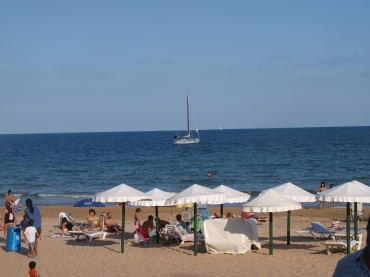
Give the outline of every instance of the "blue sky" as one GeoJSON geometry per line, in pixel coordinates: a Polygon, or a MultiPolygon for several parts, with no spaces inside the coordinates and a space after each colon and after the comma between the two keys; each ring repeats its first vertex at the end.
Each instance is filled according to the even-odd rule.
{"type": "Polygon", "coordinates": [[[22,1],[0,0],[0,133],[38,133],[118,131],[185,130],[186,95],[189,90],[192,109],[199,129],[267,128],[339,126],[370,126],[370,1],[128,1],[22,1]]]}

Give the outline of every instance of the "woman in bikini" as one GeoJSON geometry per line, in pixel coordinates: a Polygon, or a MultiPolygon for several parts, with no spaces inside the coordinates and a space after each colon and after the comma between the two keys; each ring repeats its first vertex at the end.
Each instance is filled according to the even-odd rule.
{"type": "Polygon", "coordinates": [[[7,230],[10,225],[14,225],[16,221],[15,215],[13,210],[10,206],[12,205],[8,202],[7,202],[4,209],[0,226],[4,225],[4,231],[5,239],[7,236],[7,230]]]}
{"type": "MultiPolygon", "coordinates": [[[[325,182],[322,182],[319,188],[318,187],[316,191],[317,193],[321,192],[324,192],[326,189],[325,182]]],[[[319,208],[321,210],[322,206],[324,210],[326,206],[326,201],[320,201],[319,208]]]]}
{"type": "Polygon", "coordinates": [[[135,228],[138,229],[140,226],[140,217],[139,217],[141,210],[140,208],[137,208],[135,212],[134,220],[135,224],[135,228]]]}
{"type": "Polygon", "coordinates": [[[91,230],[94,230],[94,228],[100,228],[100,230],[101,232],[103,228],[102,223],[96,215],[96,213],[94,209],[90,209],[89,211],[89,215],[87,217],[87,221],[90,225],[91,230]]]}

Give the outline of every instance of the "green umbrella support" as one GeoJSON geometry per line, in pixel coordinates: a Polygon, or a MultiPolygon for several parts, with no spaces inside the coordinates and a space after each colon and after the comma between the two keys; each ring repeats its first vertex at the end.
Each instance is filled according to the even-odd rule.
{"type": "Polygon", "coordinates": [[[156,222],[156,243],[159,243],[159,226],[160,228],[158,213],[158,206],[155,206],[156,222]]]}
{"type": "Polygon", "coordinates": [[[122,222],[121,239],[121,253],[124,253],[124,245],[125,241],[124,243],[125,229],[125,204],[127,203],[123,202],[122,203],[122,222]]]}
{"type": "Polygon", "coordinates": [[[223,204],[221,204],[220,209],[220,217],[223,218],[223,204]]]}
{"type": "Polygon", "coordinates": [[[358,241],[358,220],[357,211],[358,213],[357,207],[358,209],[357,204],[357,202],[354,202],[354,230],[355,240],[358,241]]]}
{"type": "Polygon", "coordinates": [[[194,203],[194,256],[197,256],[197,203],[194,203]]]}
{"type": "Polygon", "coordinates": [[[290,245],[290,215],[291,211],[289,211],[291,210],[287,211],[287,245],[290,245]]]}
{"type": "Polygon", "coordinates": [[[351,250],[350,241],[350,202],[347,202],[346,212],[347,216],[346,215],[347,223],[346,221],[347,233],[347,255],[350,254],[351,250]]]}
{"type": "Polygon", "coordinates": [[[273,255],[273,216],[272,212],[269,212],[269,255],[273,255]]]}

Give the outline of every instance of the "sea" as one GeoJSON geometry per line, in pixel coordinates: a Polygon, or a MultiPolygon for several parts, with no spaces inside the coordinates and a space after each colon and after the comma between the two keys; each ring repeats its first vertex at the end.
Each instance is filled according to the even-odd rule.
{"type": "MultiPolygon", "coordinates": [[[[157,188],[169,192],[179,192],[195,183],[210,188],[214,188],[222,184],[250,194],[254,198],[263,190],[290,182],[314,194],[323,180],[328,188],[331,184],[338,185],[354,180],[370,185],[370,127],[330,127],[324,128],[241,129],[199,130],[201,143],[190,145],[173,145],[173,131],[113,132],[79,133],[24,134],[14,134],[0,135],[0,193],[5,194],[10,188],[16,198],[20,198],[23,203],[30,197],[36,205],[72,205],[79,200],[89,197],[123,183],[144,192],[157,188]],[[210,178],[206,176],[209,171],[213,174],[210,178]]],[[[303,203],[309,206],[318,203],[303,203]]]]}

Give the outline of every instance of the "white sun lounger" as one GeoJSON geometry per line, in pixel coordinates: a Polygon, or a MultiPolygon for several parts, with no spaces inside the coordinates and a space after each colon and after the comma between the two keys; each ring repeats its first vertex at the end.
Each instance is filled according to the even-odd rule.
{"type": "Polygon", "coordinates": [[[319,240],[322,236],[323,237],[325,238],[323,239],[327,239],[335,235],[336,232],[330,231],[325,228],[320,222],[311,222],[312,228],[307,228],[307,230],[315,240],[318,239],[315,235],[320,235],[319,240]],[[326,238],[325,237],[325,235],[328,235],[328,237],[326,238]]]}
{"type": "MultiPolygon", "coordinates": [[[[338,250],[343,249],[346,251],[347,247],[347,243],[346,240],[341,239],[339,240],[329,240],[324,242],[327,252],[328,255],[332,253],[333,246],[338,248],[338,250]]],[[[357,241],[355,240],[351,240],[350,245],[351,245],[351,249],[359,250],[361,247],[362,242],[361,240],[357,241]]]]}
{"type": "Polygon", "coordinates": [[[78,231],[69,231],[70,235],[76,240],[86,239],[86,241],[91,242],[93,238],[97,237],[98,238],[103,241],[106,237],[107,232],[103,231],[90,232],[78,231]]]}

